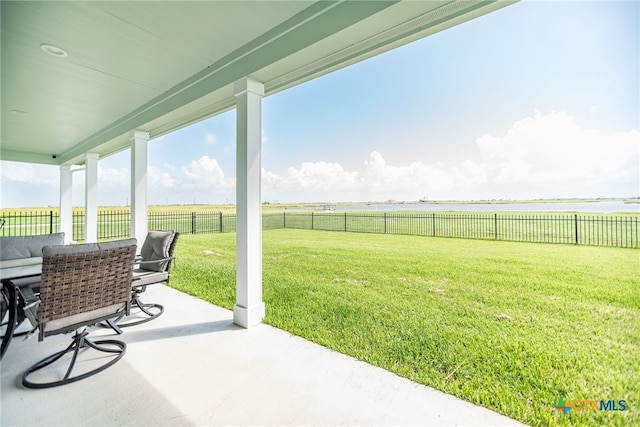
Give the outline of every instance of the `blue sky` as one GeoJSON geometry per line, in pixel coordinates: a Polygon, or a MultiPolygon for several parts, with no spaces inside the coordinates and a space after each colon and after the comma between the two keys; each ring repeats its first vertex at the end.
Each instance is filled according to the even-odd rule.
{"type": "MultiPolygon", "coordinates": [[[[640,52],[640,3],[635,1],[567,2],[525,1],[264,99],[263,104],[263,200],[268,202],[411,201],[425,197],[436,200],[511,199],[569,197],[631,197],[640,195],[640,52]]],[[[234,110],[149,142],[149,204],[230,203],[235,202],[235,114],[234,110]]],[[[6,207],[58,205],[58,168],[2,162],[2,205],[6,207]]],[[[129,202],[129,151],[99,161],[99,201],[101,205],[123,205],[129,202]]],[[[82,172],[74,176],[74,205],[82,205],[82,172]]]]}

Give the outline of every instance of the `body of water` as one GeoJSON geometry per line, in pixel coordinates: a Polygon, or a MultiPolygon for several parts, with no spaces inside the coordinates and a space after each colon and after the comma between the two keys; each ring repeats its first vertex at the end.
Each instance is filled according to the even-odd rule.
{"type": "Polygon", "coordinates": [[[598,213],[605,213],[628,212],[640,214],[640,204],[626,203],[622,201],[598,201],[594,202],[579,202],[505,203],[415,203],[393,204],[347,205],[339,205],[335,208],[340,211],[393,211],[425,211],[432,212],[453,211],[476,212],[559,212],[598,213]]]}

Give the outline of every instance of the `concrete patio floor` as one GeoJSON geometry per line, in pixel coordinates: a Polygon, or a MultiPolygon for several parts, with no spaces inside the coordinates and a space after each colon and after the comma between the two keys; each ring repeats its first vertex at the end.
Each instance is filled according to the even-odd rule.
{"type": "MultiPolygon", "coordinates": [[[[124,358],[105,371],[82,381],[56,388],[37,390],[25,389],[20,383],[21,373],[35,362],[70,344],[70,335],[53,336],[39,343],[36,337],[26,340],[15,338],[1,364],[1,426],[111,426],[322,425],[522,425],[506,417],[413,382],[267,325],[262,325],[246,330],[233,325],[231,312],[162,285],[154,285],[144,295],[145,301],[165,304],[165,313],[154,321],[126,329],[120,337],[128,346],[124,358]]],[[[116,335],[109,329],[93,328],[90,337],[116,335]]]]}

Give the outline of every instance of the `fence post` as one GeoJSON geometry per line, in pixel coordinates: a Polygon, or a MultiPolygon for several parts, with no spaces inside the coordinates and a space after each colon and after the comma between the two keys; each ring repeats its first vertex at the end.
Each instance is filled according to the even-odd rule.
{"type": "Polygon", "coordinates": [[[498,238],[498,226],[497,213],[494,213],[494,240],[497,240],[498,238]]]}
{"type": "Polygon", "coordinates": [[[49,221],[49,234],[53,234],[53,212],[54,211],[50,210],[49,221]]]}
{"type": "Polygon", "coordinates": [[[574,216],[575,240],[575,245],[579,244],[578,235],[578,216],[576,213],[574,216]]]}
{"type": "Polygon", "coordinates": [[[347,212],[345,212],[344,217],[344,231],[347,232],[347,212]]]}
{"type": "Polygon", "coordinates": [[[312,210],[311,215],[311,228],[313,231],[314,227],[314,213],[312,210]]]}
{"type": "Polygon", "coordinates": [[[283,228],[286,228],[286,212],[287,211],[283,212],[283,228]]]}
{"type": "Polygon", "coordinates": [[[432,236],[435,237],[436,237],[436,227],[435,225],[436,217],[435,213],[432,213],[432,236]]]}
{"type": "Polygon", "coordinates": [[[219,213],[219,227],[220,233],[223,233],[223,214],[221,210],[219,213]]]}
{"type": "Polygon", "coordinates": [[[194,234],[196,233],[196,212],[192,212],[192,226],[191,233],[194,234]]]}
{"type": "Polygon", "coordinates": [[[387,214],[388,213],[384,212],[384,234],[387,234],[387,214]]]}

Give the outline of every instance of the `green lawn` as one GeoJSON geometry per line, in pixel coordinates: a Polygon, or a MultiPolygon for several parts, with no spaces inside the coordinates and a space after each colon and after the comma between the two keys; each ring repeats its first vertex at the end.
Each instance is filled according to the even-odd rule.
{"type": "MultiPolygon", "coordinates": [[[[263,232],[264,298],[268,310],[265,322],[333,349],[494,410],[531,425],[640,425],[640,254],[639,250],[576,246],[284,229],[263,232]],[[561,415],[552,408],[559,399],[626,400],[627,412],[596,411],[561,415]]],[[[235,233],[207,235],[182,235],[177,249],[178,263],[170,284],[176,288],[230,309],[235,301],[235,233]]]]}

